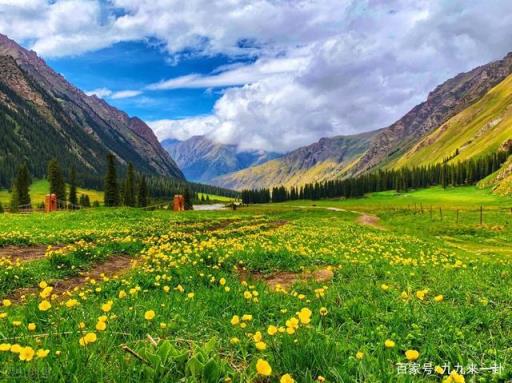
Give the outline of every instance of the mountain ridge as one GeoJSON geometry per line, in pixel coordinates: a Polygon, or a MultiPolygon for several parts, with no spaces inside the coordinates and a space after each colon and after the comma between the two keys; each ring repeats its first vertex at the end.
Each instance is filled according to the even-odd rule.
{"type": "Polygon", "coordinates": [[[187,179],[197,182],[210,182],[218,176],[262,163],[280,156],[279,154],[270,152],[254,150],[255,151],[239,151],[235,145],[220,144],[205,136],[201,135],[195,135],[183,141],[174,139],[162,141],[162,145],[175,160],[187,179]]]}
{"type": "MultiPolygon", "coordinates": [[[[141,171],[148,174],[184,179],[184,176],[167,152],[162,148],[152,130],[140,119],[132,117],[95,96],[88,96],[47,65],[35,52],[26,50],[4,35],[0,35],[0,67],[2,90],[0,94],[0,101],[3,107],[3,123],[11,141],[18,145],[6,145],[8,152],[0,157],[0,163],[19,162],[20,156],[30,163],[35,176],[44,176],[46,161],[57,153],[78,167],[84,169],[82,173],[91,173],[90,176],[101,177],[104,170],[106,153],[112,152],[123,167],[130,161],[141,171]],[[52,142],[46,142],[44,136],[37,133],[33,129],[44,129],[47,135],[52,130],[51,136],[58,148],[52,147],[52,142]],[[33,142],[28,138],[35,135],[44,142],[33,142]],[[32,127],[20,125],[27,124],[27,119],[34,122],[32,127]],[[39,146],[41,153],[37,153],[35,145],[39,146]],[[37,159],[37,163],[33,163],[32,159],[37,159]]],[[[7,186],[13,174],[12,166],[5,165],[7,170],[0,178],[0,184],[7,186]]]]}
{"type": "MultiPolygon", "coordinates": [[[[372,137],[366,142],[367,147],[362,150],[347,163],[343,163],[332,154],[328,160],[312,166],[294,167],[282,162],[272,162],[219,177],[214,180],[216,185],[238,189],[280,186],[295,186],[318,181],[355,176],[378,169],[393,168],[398,161],[420,142],[441,127],[448,121],[477,103],[495,87],[507,79],[512,73],[512,52],[503,58],[459,74],[437,86],[428,96],[425,101],[417,105],[394,123],[382,129],[372,132],[372,137]]],[[[313,143],[292,152],[300,154],[303,148],[307,152],[316,149],[313,143]]],[[[403,165],[412,166],[418,165],[415,161],[402,161],[403,165]]],[[[463,130],[466,126],[459,126],[458,130],[463,130]]],[[[446,153],[446,157],[452,156],[452,152],[446,153]]]]}

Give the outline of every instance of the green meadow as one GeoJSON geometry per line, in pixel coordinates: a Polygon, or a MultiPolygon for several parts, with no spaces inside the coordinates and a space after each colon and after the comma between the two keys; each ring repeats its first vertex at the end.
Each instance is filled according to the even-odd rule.
{"type": "Polygon", "coordinates": [[[0,262],[4,271],[0,276],[0,381],[98,382],[103,381],[149,382],[464,382],[504,382],[512,378],[512,314],[510,300],[512,293],[512,229],[511,198],[495,197],[487,191],[469,188],[435,188],[400,194],[384,192],[353,200],[308,201],[250,206],[231,211],[148,211],[126,208],[100,208],[69,212],[0,215],[0,262]],[[479,223],[480,205],[484,212],[484,224],[479,223]]]}

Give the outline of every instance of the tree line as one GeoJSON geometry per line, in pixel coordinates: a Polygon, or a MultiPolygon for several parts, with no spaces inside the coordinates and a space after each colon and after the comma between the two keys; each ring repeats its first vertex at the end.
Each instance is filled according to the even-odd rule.
{"type": "MultiPolygon", "coordinates": [[[[199,198],[198,193],[213,194],[237,198],[240,194],[234,191],[213,186],[186,182],[164,177],[150,176],[137,172],[132,163],[128,163],[124,177],[119,177],[117,161],[113,154],[107,154],[106,169],[103,182],[104,200],[104,206],[111,207],[117,206],[146,207],[151,203],[158,203],[162,201],[170,203],[175,194],[180,194],[184,196],[186,209],[191,209],[194,201],[206,201],[206,197],[199,198]]],[[[90,197],[85,193],[78,195],[78,182],[77,171],[73,165],[65,172],[57,159],[53,159],[48,162],[46,175],[49,185],[49,193],[56,195],[59,208],[67,208],[74,209],[82,207],[91,207],[90,197]]],[[[27,163],[23,162],[18,167],[11,185],[11,196],[10,207],[11,211],[18,211],[22,209],[30,209],[32,205],[30,194],[30,186],[32,182],[32,176],[27,163]]],[[[92,206],[99,206],[99,201],[93,201],[92,206]]],[[[4,211],[0,203],[0,212],[4,211]]]]}
{"type": "Polygon", "coordinates": [[[328,198],[348,198],[361,197],[367,193],[391,190],[399,192],[406,192],[410,189],[416,189],[439,185],[445,188],[449,186],[472,185],[498,170],[512,153],[512,144],[506,149],[479,158],[462,161],[452,164],[447,163],[451,158],[446,159],[440,164],[388,170],[381,170],[346,179],[312,183],[306,184],[300,187],[294,187],[288,188],[281,186],[270,189],[261,189],[243,190],[240,195],[244,204],[255,203],[281,202],[291,200],[316,200],[328,198]]]}

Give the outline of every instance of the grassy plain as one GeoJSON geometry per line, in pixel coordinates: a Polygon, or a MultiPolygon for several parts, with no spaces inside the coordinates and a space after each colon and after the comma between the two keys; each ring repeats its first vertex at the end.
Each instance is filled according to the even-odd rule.
{"type": "Polygon", "coordinates": [[[0,279],[0,299],[7,299],[0,308],[0,381],[96,382],[102,381],[235,382],[409,382],[464,381],[494,382],[512,379],[512,304],[512,253],[511,199],[495,197],[482,190],[466,188],[444,190],[435,188],[401,195],[381,192],[360,200],[300,202],[254,206],[233,211],[195,212],[142,211],[135,209],[96,209],[50,214],[0,215],[0,243],[5,251],[9,246],[58,245],[66,247],[46,251],[46,256],[28,260],[2,259],[0,279]],[[109,265],[121,257],[133,260],[132,265],[111,275],[109,265]],[[485,205],[484,225],[480,225],[477,207],[485,205]],[[431,218],[429,209],[419,210],[419,205],[434,206],[436,213],[431,218]],[[472,211],[460,214],[456,222],[455,210],[464,208],[472,211]],[[448,365],[461,372],[449,377],[448,365]],[[94,277],[78,279],[80,274],[87,272],[94,277]],[[315,272],[328,277],[316,282],[315,272]],[[442,221],[437,208],[445,209],[442,221]]]}

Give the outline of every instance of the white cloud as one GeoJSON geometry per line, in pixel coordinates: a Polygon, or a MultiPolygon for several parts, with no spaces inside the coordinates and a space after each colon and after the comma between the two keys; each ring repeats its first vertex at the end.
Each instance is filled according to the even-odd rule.
{"type": "Polygon", "coordinates": [[[172,60],[179,63],[180,53],[204,56],[222,54],[235,59],[241,56],[254,58],[253,64],[225,66],[208,75],[193,73],[151,84],[145,89],[102,93],[102,97],[134,97],[142,92],[181,88],[228,88],[217,102],[211,116],[174,121],[162,121],[151,123],[160,136],[173,135],[180,138],[204,132],[223,142],[238,144],[242,147],[286,150],[309,143],[323,136],[352,133],[380,128],[391,123],[423,99],[438,84],[460,72],[504,56],[512,47],[512,18],[503,16],[512,14],[512,3],[508,0],[440,1],[422,0],[297,0],[293,1],[259,0],[111,0],[107,2],[98,0],[0,0],[0,32],[22,41],[45,56],[73,55],[111,45],[116,42],[155,39],[161,42],[172,60]]]}
{"type": "Polygon", "coordinates": [[[111,95],[112,95],[112,91],[110,89],[104,88],[99,88],[89,91],[85,91],[85,93],[89,96],[95,95],[96,96],[100,98],[105,98],[111,95]]]}
{"type": "Polygon", "coordinates": [[[305,67],[308,61],[308,57],[295,57],[293,58],[261,59],[252,64],[246,65],[238,65],[234,67],[228,67],[209,75],[191,74],[167,80],[154,84],[149,85],[147,88],[151,90],[163,90],[185,88],[209,88],[238,86],[252,83],[276,75],[280,75],[293,72],[298,73],[301,69],[305,67]]]}
{"type": "Polygon", "coordinates": [[[112,93],[111,98],[114,99],[121,99],[135,97],[143,93],[141,92],[143,91],[135,90],[122,90],[124,91],[119,91],[112,93]]]}
{"type": "Polygon", "coordinates": [[[175,120],[167,120],[147,121],[148,125],[152,128],[160,141],[169,138],[173,138],[181,140],[185,140],[196,135],[210,135],[217,127],[220,121],[214,116],[203,116],[194,118],[175,120]]]}

